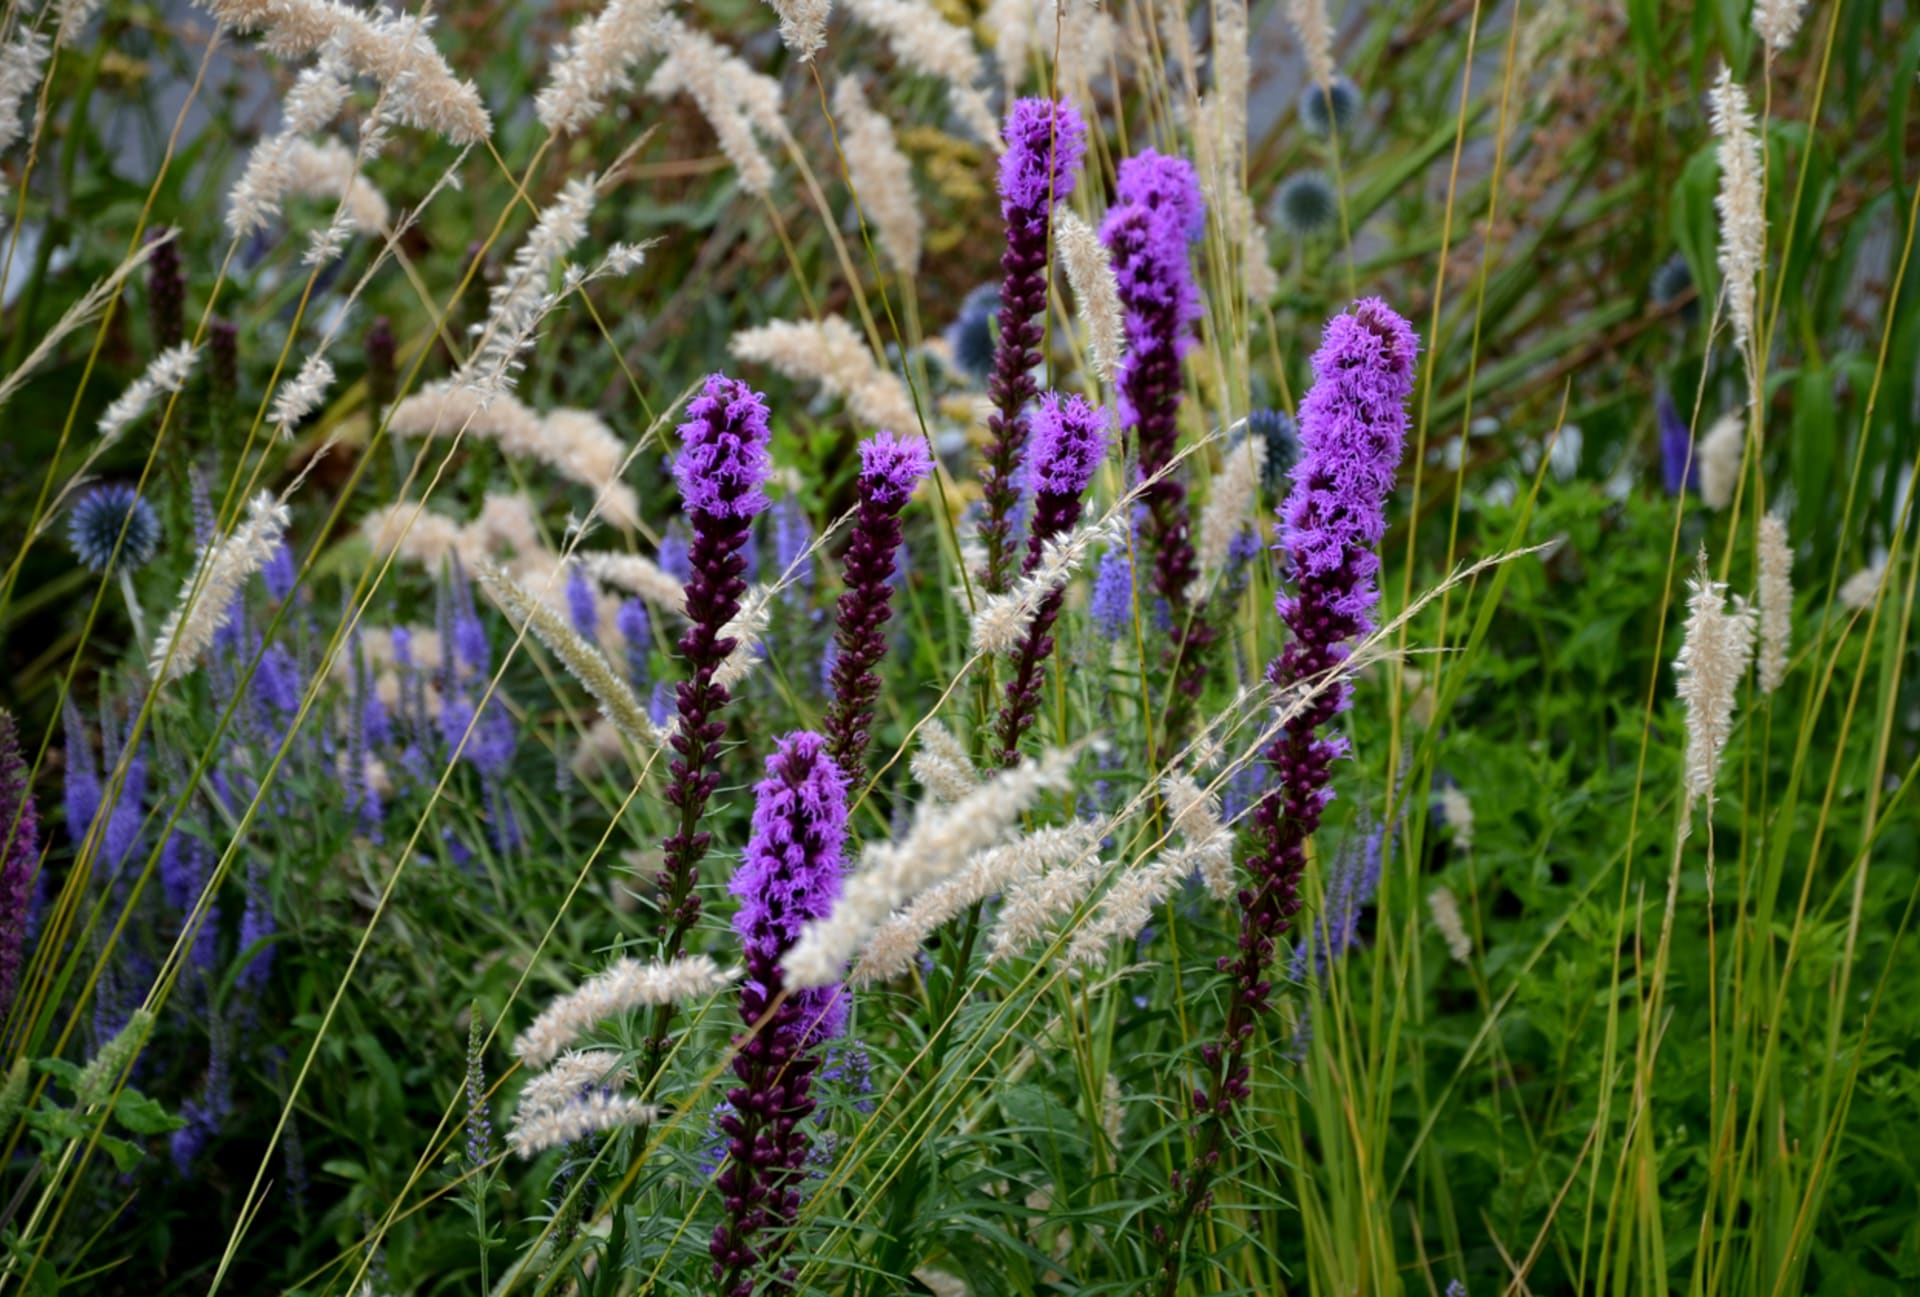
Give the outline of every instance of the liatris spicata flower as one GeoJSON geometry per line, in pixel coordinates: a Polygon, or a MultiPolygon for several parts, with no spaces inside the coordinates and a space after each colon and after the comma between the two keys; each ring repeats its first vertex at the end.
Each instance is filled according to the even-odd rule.
{"type": "Polygon", "coordinates": [[[1275,604],[1292,637],[1266,669],[1269,682],[1279,689],[1315,688],[1265,752],[1276,778],[1253,812],[1259,846],[1246,864],[1251,877],[1237,894],[1242,913],[1238,957],[1222,960],[1234,983],[1228,1020],[1219,1042],[1204,1048],[1209,1086],[1196,1096],[1196,1113],[1206,1118],[1198,1156],[1173,1186],[1181,1198],[1172,1233],[1155,1234],[1165,1248],[1162,1291],[1171,1295],[1179,1277],[1179,1230],[1208,1203],[1231,1112],[1250,1095],[1244,1054],[1257,1018],[1271,1008],[1271,983],[1264,974],[1299,907],[1298,888],[1307,848],[1329,798],[1330,764],[1346,751],[1343,739],[1319,733],[1350,701],[1346,681],[1324,679],[1347,659],[1349,642],[1371,630],[1386,502],[1401,458],[1418,343],[1411,326],[1382,301],[1367,298],[1329,322],[1312,363],[1314,383],[1301,406],[1299,429],[1302,457],[1292,472],[1293,489],[1282,511],[1280,534],[1294,588],[1275,604]]]}
{"type": "Polygon", "coordinates": [[[69,522],[68,541],[76,556],[89,569],[99,573],[137,570],[152,559],[161,541],[161,525],[152,507],[129,486],[115,483],[95,488],[76,502],[69,522]]]}
{"type": "Polygon", "coordinates": [[[1006,236],[998,310],[999,337],[987,386],[993,410],[988,419],[989,440],[982,472],[982,490],[986,512],[979,529],[987,560],[982,580],[988,594],[1005,592],[1012,575],[1012,513],[1017,495],[1015,474],[1021,463],[1026,440],[1026,409],[1038,391],[1032,372],[1040,362],[1047,289],[1048,243],[1052,209],[1072,193],[1085,147],[1085,126],[1069,102],[1030,98],[1015,102],[1005,122],[1006,149],[1000,160],[998,184],[1006,236]]]}
{"type": "Polygon", "coordinates": [[[1783,680],[1787,668],[1791,636],[1792,598],[1791,575],[1793,556],[1784,522],[1775,514],[1769,513],[1760,520],[1758,542],[1758,573],[1759,635],[1758,672],[1762,693],[1772,693],[1783,680]]]}
{"type": "MultiPolygon", "coordinates": [[[[1083,495],[1107,450],[1107,427],[1103,412],[1076,394],[1065,398],[1049,392],[1039,403],[1027,464],[1035,501],[1024,572],[1031,573],[1039,566],[1048,543],[1072,530],[1080,521],[1083,495]]],[[[1053,589],[1041,601],[1015,653],[1014,668],[997,721],[998,761],[1003,768],[1018,762],[1020,737],[1033,721],[1039,702],[1040,674],[1055,645],[1051,630],[1062,606],[1064,590],[1053,589]]]]}
{"type": "Polygon", "coordinates": [[[762,1233],[791,1226],[797,1216],[809,1138],[803,1123],[817,1105],[808,1093],[821,1060],[818,1044],[839,1034],[845,1024],[846,992],[837,982],[793,990],[787,986],[781,963],[806,924],[824,918],[840,895],[846,832],[846,780],[819,735],[803,731],[784,737],[766,763],[767,776],[756,788],[752,836],[743,861],[728,890],[741,900],[732,925],[741,940],[745,967],[739,1011],[748,1032],[737,1038],[732,1067],[740,1084],[727,1092],[732,1111],[718,1120],[728,1138],[727,1159],[716,1180],[727,1216],[712,1235],[713,1276],[727,1297],[751,1297],[755,1269],[774,1262],[788,1245],[785,1238],[766,1242],[762,1233]]]}
{"type": "Polygon", "coordinates": [[[837,602],[835,639],[836,651],[831,680],[832,702],[823,727],[828,737],[830,754],[843,773],[857,778],[862,772],[880,681],[875,669],[886,649],[885,627],[892,614],[892,582],[902,537],[900,515],[913,492],[932,470],[931,457],[921,437],[899,437],[885,430],[860,444],[859,506],[845,560],[845,591],[837,602]]]}
{"type": "Polygon", "coordinates": [[[0,941],[0,1019],[12,1004],[28,925],[32,884],[39,857],[38,823],[16,724],[11,714],[0,709],[0,941]]]}
{"type": "Polygon", "coordinates": [[[1690,812],[1692,803],[1704,798],[1711,811],[1719,757],[1731,733],[1738,684],[1752,659],[1756,614],[1744,599],[1735,596],[1729,610],[1725,585],[1709,578],[1703,549],[1696,574],[1689,579],[1689,612],[1682,645],[1675,662],[1679,693],[1686,706],[1688,742],[1684,783],[1690,812]]]}
{"type": "Polygon", "coordinates": [[[1174,621],[1173,674],[1176,687],[1170,704],[1169,735],[1177,735],[1205,677],[1201,656],[1214,633],[1198,616],[1188,616],[1188,593],[1197,572],[1185,485],[1165,471],[1175,456],[1182,387],[1181,361],[1194,342],[1193,326],[1201,313],[1189,258],[1189,245],[1204,227],[1204,202],[1194,168],[1184,160],[1147,151],[1122,162],[1118,180],[1119,204],[1109,212],[1100,232],[1110,251],[1127,315],[1128,350],[1118,381],[1123,432],[1131,432],[1140,475],[1151,480],[1144,493],[1149,512],[1145,538],[1153,559],[1153,588],[1166,602],[1174,621]]]}
{"type": "Polygon", "coordinates": [[[763,487],[770,470],[768,413],[764,398],[743,383],[715,372],[688,407],[688,418],[678,429],[683,445],[672,467],[693,531],[685,606],[690,625],[678,643],[689,677],[679,684],[668,800],[679,812],[679,826],[664,840],[664,866],[659,875],[663,948],[670,955],[699,915],[698,869],[712,838],[700,823],[719,776],[713,751],[726,730],[721,714],[731,695],[715,678],[736,645],[723,629],[740,613],[745,563],[740,551],[751,539],[753,519],[769,505],[763,487]]]}

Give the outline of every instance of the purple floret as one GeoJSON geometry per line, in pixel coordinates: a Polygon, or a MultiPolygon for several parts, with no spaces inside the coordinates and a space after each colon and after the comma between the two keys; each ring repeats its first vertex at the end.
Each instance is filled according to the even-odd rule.
{"type": "Polygon", "coordinates": [[[715,372],[707,378],[702,393],[687,406],[688,419],[678,427],[682,447],[672,466],[686,509],[720,518],[750,519],[768,506],[763,486],[770,471],[768,410],[763,398],[744,383],[715,372]]]}

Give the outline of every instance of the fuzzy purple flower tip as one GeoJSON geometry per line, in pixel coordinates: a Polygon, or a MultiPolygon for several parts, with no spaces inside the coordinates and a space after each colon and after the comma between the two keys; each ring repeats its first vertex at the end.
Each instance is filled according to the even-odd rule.
{"type": "Polygon", "coordinates": [[[863,495],[884,504],[903,503],[932,471],[932,459],[923,436],[900,437],[889,431],[883,430],[859,444],[863,495]]]}
{"type": "Polygon", "coordinates": [[[717,372],[707,378],[701,395],[688,404],[688,419],[678,427],[683,449],[673,462],[673,472],[687,509],[725,518],[748,519],[763,511],[769,503],[763,488],[770,471],[768,409],[764,398],[744,383],[717,372]]]}
{"type": "Polygon", "coordinates": [[[1035,492],[1078,496],[1088,487],[1107,450],[1109,429],[1103,411],[1076,394],[1063,398],[1052,392],[1043,395],[1034,416],[1028,480],[1035,492]]]}
{"type": "Polygon", "coordinates": [[[1050,202],[1061,202],[1072,192],[1086,145],[1086,128],[1070,102],[1026,97],[1015,102],[1007,117],[1004,130],[1006,148],[1000,160],[999,183],[1003,214],[1010,221],[1016,211],[1046,210],[1050,202]]]}
{"type": "Polygon", "coordinates": [[[1197,240],[1204,231],[1205,207],[1197,173],[1191,163],[1180,157],[1162,155],[1150,149],[1121,161],[1117,179],[1117,192],[1120,203],[1142,207],[1161,214],[1190,241],[1197,240]]]}
{"type": "Polygon", "coordinates": [[[1379,562],[1373,551],[1385,531],[1384,503],[1393,488],[1406,432],[1405,402],[1411,394],[1418,342],[1410,324],[1379,299],[1363,299],[1351,311],[1331,318],[1311,363],[1316,382],[1302,404],[1299,425],[1301,457],[1293,472],[1293,489],[1282,511],[1281,540],[1300,574],[1320,576],[1349,563],[1355,566],[1350,613],[1363,613],[1377,598],[1372,579],[1379,562]]]}

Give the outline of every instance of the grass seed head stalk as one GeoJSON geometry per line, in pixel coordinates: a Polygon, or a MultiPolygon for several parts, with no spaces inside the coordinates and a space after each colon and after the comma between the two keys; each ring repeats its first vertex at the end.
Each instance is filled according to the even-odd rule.
{"type": "MultiPolygon", "coordinates": [[[[1300,408],[1300,455],[1278,529],[1292,588],[1276,597],[1276,610],[1290,633],[1290,640],[1267,667],[1267,680],[1283,693],[1324,680],[1345,663],[1352,642],[1372,630],[1385,512],[1403,450],[1418,344],[1411,326],[1380,299],[1366,299],[1329,321],[1312,363],[1314,382],[1300,408]]],[[[1309,841],[1331,796],[1331,764],[1348,751],[1343,737],[1321,733],[1350,702],[1350,685],[1341,678],[1321,689],[1288,719],[1265,753],[1276,778],[1253,812],[1257,846],[1245,864],[1249,877],[1236,896],[1241,910],[1238,954],[1219,961],[1233,981],[1228,1020],[1221,1038],[1201,1051],[1210,1078],[1207,1090],[1195,1093],[1198,1153],[1172,1184],[1178,1200],[1169,1226],[1155,1226],[1155,1243],[1163,1249],[1162,1292],[1171,1296],[1178,1282],[1181,1236],[1190,1219],[1207,1208],[1233,1110],[1250,1096],[1246,1051],[1258,1019],[1270,1010],[1272,986],[1265,973],[1301,904],[1298,893],[1309,841]]]]}
{"type": "Polygon", "coordinates": [[[1006,240],[1001,265],[997,339],[987,389],[993,409],[988,419],[988,439],[981,476],[985,514],[978,529],[987,557],[982,582],[989,595],[1006,591],[1012,570],[1012,513],[1018,495],[1015,478],[1026,448],[1026,411],[1039,390],[1032,373],[1042,359],[1039,348],[1045,325],[1049,230],[1052,210],[1072,193],[1086,145],[1086,127],[1069,102],[1029,97],[1015,102],[1005,122],[1006,149],[1000,160],[998,181],[1006,240]]]}

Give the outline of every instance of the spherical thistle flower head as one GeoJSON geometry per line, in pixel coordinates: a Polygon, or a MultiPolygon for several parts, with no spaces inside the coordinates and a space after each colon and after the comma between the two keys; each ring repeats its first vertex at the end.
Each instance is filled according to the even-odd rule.
{"type": "Polygon", "coordinates": [[[106,572],[111,564],[116,570],[133,571],[151,561],[162,537],[161,526],[154,509],[127,484],[108,484],[88,492],[75,506],[68,527],[69,542],[80,562],[97,573],[106,572]]]}
{"type": "Polygon", "coordinates": [[[994,354],[993,320],[999,309],[998,285],[986,284],[973,289],[964,300],[957,316],[947,328],[944,334],[955,368],[978,383],[985,383],[992,366],[994,354]]]}
{"type": "Polygon", "coordinates": [[[1051,392],[1043,395],[1034,416],[1029,473],[1032,488],[1039,493],[1079,496],[1090,483],[1108,448],[1108,428],[1104,411],[1076,394],[1063,397],[1051,392]]]}
{"type": "Polygon", "coordinates": [[[1303,91],[1299,103],[1299,113],[1302,123],[1309,133],[1317,137],[1325,137],[1333,131],[1346,135],[1362,104],[1362,96],[1357,86],[1344,75],[1337,75],[1328,87],[1310,83],[1303,91]]]}
{"type": "Polygon", "coordinates": [[[1276,223],[1287,233],[1296,239],[1305,238],[1329,228],[1338,216],[1338,196],[1330,180],[1320,172],[1302,172],[1288,177],[1280,185],[1274,195],[1272,210],[1276,223]]]}
{"type": "Polygon", "coordinates": [[[1649,286],[1650,297],[1655,306],[1667,307],[1694,289],[1694,282],[1690,266],[1682,254],[1676,253],[1654,270],[1649,286]]]}
{"type": "MultiPolygon", "coordinates": [[[[1269,496],[1278,496],[1289,472],[1298,458],[1299,446],[1297,426],[1294,419],[1284,411],[1270,408],[1257,408],[1248,413],[1245,424],[1245,434],[1264,441],[1266,448],[1262,485],[1269,496]]],[[[1237,446],[1237,439],[1228,446],[1230,455],[1237,446]]]]}
{"type": "Polygon", "coordinates": [[[1161,214],[1192,243],[1207,229],[1207,202],[1200,192],[1200,175],[1187,160],[1144,149],[1121,163],[1117,186],[1121,202],[1161,214]]]}
{"type": "Polygon", "coordinates": [[[911,435],[905,437],[883,430],[859,444],[858,450],[861,462],[860,489],[863,497],[885,504],[903,504],[932,471],[932,459],[923,437],[911,435]]]}
{"type": "Polygon", "coordinates": [[[1086,145],[1086,128],[1070,102],[1026,97],[1015,102],[1006,119],[1004,134],[1006,148],[1000,159],[999,186],[1004,217],[1011,220],[1016,212],[1043,212],[1072,193],[1086,145]]]}
{"type": "Polygon", "coordinates": [[[1377,598],[1371,577],[1379,562],[1373,550],[1385,532],[1384,501],[1392,489],[1405,438],[1405,402],[1411,393],[1418,341],[1410,325],[1380,299],[1364,299],[1327,323],[1321,346],[1311,360],[1315,382],[1302,404],[1299,431],[1301,458],[1293,473],[1293,489],[1283,512],[1282,538],[1299,574],[1317,577],[1349,564],[1356,579],[1342,612],[1361,617],[1377,598]]]}
{"type": "Polygon", "coordinates": [[[701,395],[688,404],[688,419],[678,427],[683,448],[673,462],[673,472],[687,509],[723,518],[750,519],[769,506],[763,486],[770,472],[768,409],[764,398],[745,383],[716,372],[707,378],[701,395]]]}

